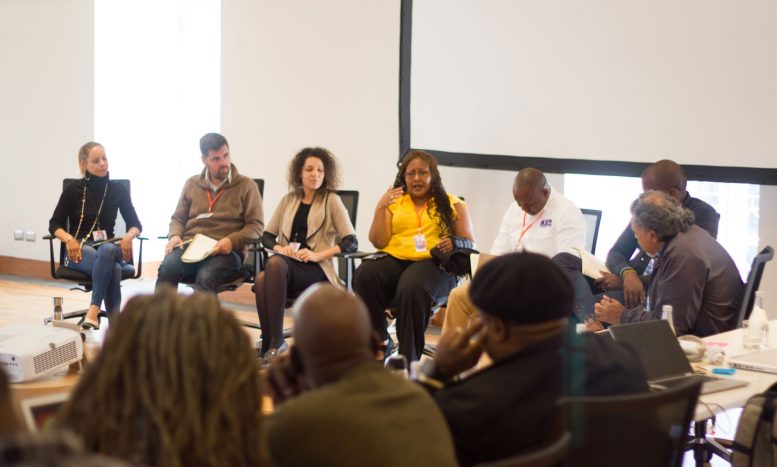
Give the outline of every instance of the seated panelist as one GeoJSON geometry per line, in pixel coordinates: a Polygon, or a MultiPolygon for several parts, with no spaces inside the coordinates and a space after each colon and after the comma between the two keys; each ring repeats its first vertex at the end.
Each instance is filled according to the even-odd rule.
{"type": "Polygon", "coordinates": [[[190,177],[185,183],[170,223],[165,256],[159,268],[156,286],[166,284],[175,287],[182,281],[193,281],[195,290],[216,291],[218,287],[231,280],[241,267],[247,251],[246,239],[261,237],[264,225],[262,199],[255,182],[251,179],[238,173],[236,166],[231,161],[230,148],[225,137],[216,133],[209,133],[200,138],[200,147],[204,168],[200,174],[190,177]],[[182,256],[188,244],[198,232],[218,241],[209,256],[203,260],[192,263],[182,262],[182,256]]]}
{"type": "Polygon", "coordinates": [[[369,233],[369,239],[375,247],[386,254],[378,259],[363,261],[355,275],[354,290],[365,302],[372,318],[373,326],[382,341],[378,357],[385,357],[391,353],[394,345],[387,330],[385,311],[394,298],[396,303],[397,331],[400,352],[410,360],[419,360],[424,347],[424,333],[429,320],[434,298],[447,295],[456,284],[456,277],[443,272],[432,259],[430,250],[436,246],[443,254],[454,249],[454,237],[458,237],[456,243],[473,246],[474,235],[466,205],[462,200],[447,193],[443,185],[435,158],[427,152],[411,151],[403,158],[393,186],[378,201],[369,233]]]}
{"type": "Polygon", "coordinates": [[[95,142],[88,142],[81,147],[78,154],[78,163],[83,178],[65,187],[49,222],[49,232],[65,244],[67,251],[64,266],[90,276],[93,284],[91,301],[86,315],[80,323],[83,329],[99,329],[99,318],[100,308],[104,302],[106,313],[118,312],[121,305],[121,287],[122,268],[132,267],[126,264],[132,259],[132,240],[140,234],[142,227],[126,187],[119,182],[109,180],[108,161],[103,145],[95,142]],[[95,243],[114,237],[114,229],[118,210],[120,211],[128,229],[119,245],[112,243],[95,243]]]}
{"type": "MultiPolygon", "coordinates": [[[[586,230],[585,221],[581,211],[574,203],[549,185],[544,174],[540,170],[528,167],[521,170],[516,176],[511,190],[515,201],[510,203],[502,219],[498,234],[489,253],[496,256],[519,251],[525,251],[542,254],[548,257],[552,257],[559,253],[579,254],[573,248],[585,248],[586,230]]],[[[471,319],[475,317],[477,310],[469,298],[470,282],[466,282],[451,291],[448,301],[443,327],[443,333],[449,329],[459,327],[466,328],[471,319]]]]}
{"type": "Polygon", "coordinates": [[[290,192],[281,199],[262,237],[262,243],[268,249],[276,253],[269,258],[264,270],[256,275],[255,282],[256,306],[262,328],[261,353],[267,364],[288,348],[283,339],[283,316],[288,296],[298,295],[312,284],[319,282],[328,282],[342,288],[342,284],[335,270],[332,257],[341,252],[355,252],[358,246],[354,230],[343,202],[335,192],[339,179],[338,162],[328,150],[318,147],[303,149],[295,155],[289,166],[288,181],[290,192]]]}

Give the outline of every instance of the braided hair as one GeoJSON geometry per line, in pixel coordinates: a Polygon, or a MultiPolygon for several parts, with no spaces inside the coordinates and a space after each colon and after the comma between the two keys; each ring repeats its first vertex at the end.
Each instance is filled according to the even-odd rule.
{"type": "Polygon", "coordinates": [[[166,467],[201,466],[245,466],[262,464],[263,454],[260,445],[261,398],[258,365],[247,336],[235,319],[220,306],[215,296],[197,292],[190,296],[178,296],[173,289],[163,287],[153,295],[135,297],[128,302],[123,312],[115,318],[99,355],[81,378],[70,399],[58,416],[58,423],[81,436],[88,450],[142,464],[166,467]]]}

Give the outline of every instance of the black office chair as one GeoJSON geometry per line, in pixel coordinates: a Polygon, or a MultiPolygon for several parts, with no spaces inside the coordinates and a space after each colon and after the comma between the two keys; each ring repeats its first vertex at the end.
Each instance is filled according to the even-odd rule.
{"type": "Polygon", "coordinates": [[[766,246],[762,251],[753,258],[750,272],[743,293],[736,324],[736,328],[741,328],[743,321],[749,318],[753,308],[755,300],[755,295],[759,288],[764,269],[767,262],[772,260],[774,256],[774,249],[770,246],[766,246]]]}
{"type": "MultiPolygon", "coordinates": [[[[63,280],[72,282],[78,284],[69,290],[80,290],[87,293],[92,291],[92,278],[88,275],[68,268],[64,266],[67,250],[65,244],[60,241],[60,246],[58,258],[58,263],[55,259],[54,244],[55,236],[51,235],[47,235],[42,238],[49,241],[50,257],[50,271],[51,277],[57,280],[63,280]]],[[[134,267],[130,268],[123,268],[121,281],[140,278],[142,273],[142,259],[143,241],[148,239],[140,236],[135,238],[140,242],[138,251],[137,264],[133,259],[128,263],[134,267]]],[[[84,309],[71,312],[63,313],[63,319],[79,318],[84,317],[87,313],[88,309],[84,309]]],[[[63,190],[73,183],[79,183],[80,179],[63,179],[63,190]]],[[[113,180],[124,185],[128,193],[130,192],[130,181],[126,179],[113,180]]],[[[117,217],[117,228],[123,223],[120,212],[117,217]]],[[[106,310],[101,310],[100,314],[103,316],[108,316],[106,310]]],[[[123,237],[115,237],[112,241],[119,242],[123,237]]],[[[51,322],[51,317],[44,318],[44,323],[51,322]]],[[[66,230],[69,230],[70,226],[66,224],[66,230]]]]}
{"type": "Polygon", "coordinates": [[[583,466],[594,466],[627,465],[631,467],[647,467],[660,466],[679,467],[682,463],[684,450],[690,425],[693,420],[701,385],[701,381],[689,381],[668,389],[630,395],[590,397],[570,397],[562,399],[561,403],[564,408],[572,438],[568,452],[566,465],[570,467],[583,466]]]}
{"type": "Polygon", "coordinates": [[[547,446],[537,450],[530,452],[495,461],[477,464],[475,467],[550,467],[562,465],[567,455],[571,438],[570,433],[564,432],[558,440],[547,446]]]}
{"type": "Polygon", "coordinates": [[[586,248],[591,254],[595,254],[602,214],[602,210],[584,209],[580,209],[586,223],[586,248]]]}

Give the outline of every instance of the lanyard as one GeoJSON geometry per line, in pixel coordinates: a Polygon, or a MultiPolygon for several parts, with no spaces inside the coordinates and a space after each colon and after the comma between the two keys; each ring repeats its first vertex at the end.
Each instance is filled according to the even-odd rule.
{"type": "Polygon", "coordinates": [[[418,232],[420,235],[421,231],[422,221],[421,221],[423,213],[424,210],[427,209],[428,204],[428,200],[420,210],[416,211],[417,222],[418,228],[418,232]]]}
{"type": "Polygon", "coordinates": [[[526,213],[524,210],[521,231],[515,246],[515,250],[518,251],[518,247],[521,243],[523,237],[533,226],[542,216],[544,209],[543,209],[527,227],[526,224],[526,213]]]}
{"type": "Polygon", "coordinates": [[[223,188],[216,194],[215,198],[211,199],[211,195],[210,190],[206,189],[208,199],[209,203],[208,213],[212,213],[212,207],[213,205],[219,197],[223,194],[224,190],[224,188],[223,188]]]}

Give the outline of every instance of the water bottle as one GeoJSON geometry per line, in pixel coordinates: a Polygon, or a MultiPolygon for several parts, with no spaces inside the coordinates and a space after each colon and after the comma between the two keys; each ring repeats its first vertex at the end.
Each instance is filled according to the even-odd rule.
{"type": "Polygon", "coordinates": [[[668,321],[672,331],[676,336],[676,333],[673,321],[673,309],[672,305],[666,304],[662,306],[662,316],[661,318],[668,321]]]}
{"type": "Polygon", "coordinates": [[[61,297],[53,297],[54,310],[53,313],[53,321],[62,321],[62,308],[63,298],[61,297]]]}

